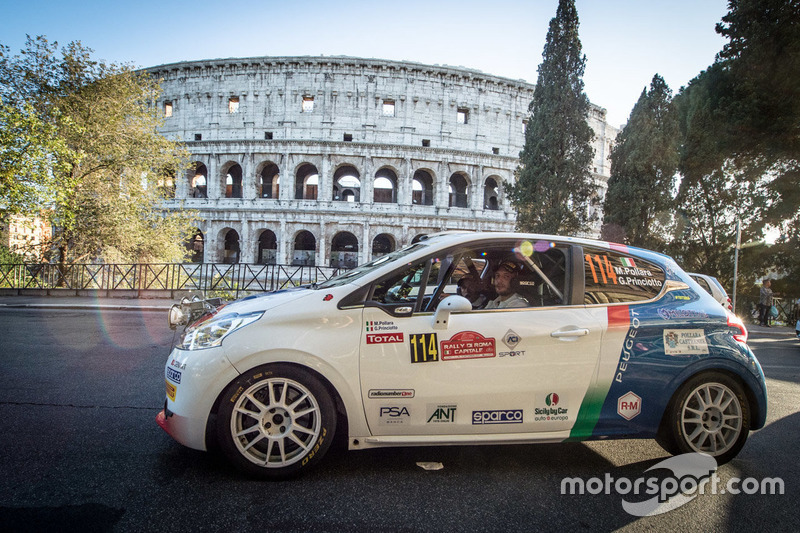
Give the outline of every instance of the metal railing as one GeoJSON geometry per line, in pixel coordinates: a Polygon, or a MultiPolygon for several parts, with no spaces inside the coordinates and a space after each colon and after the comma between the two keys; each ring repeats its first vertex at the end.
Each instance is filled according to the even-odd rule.
{"type": "Polygon", "coordinates": [[[177,292],[200,292],[204,293],[225,292],[236,298],[244,294],[278,290],[326,280],[346,270],[341,268],[327,267],[258,264],[192,263],[143,264],[71,264],[63,267],[57,264],[0,264],[0,290],[25,291],[103,291],[111,293],[130,292],[155,294],[168,291],[171,297],[177,292]]]}

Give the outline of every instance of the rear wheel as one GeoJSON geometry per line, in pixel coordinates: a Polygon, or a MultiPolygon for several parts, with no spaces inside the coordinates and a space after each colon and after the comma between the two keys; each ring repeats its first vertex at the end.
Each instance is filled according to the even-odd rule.
{"type": "Polygon", "coordinates": [[[245,471],[260,477],[275,478],[291,476],[317,463],[329,448],[336,429],[336,412],[328,391],[320,381],[307,371],[288,365],[267,365],[252,370],[236,380],[224,391],[217,424],[217,433],[221,449],[228,459],[245,471]]]}
{"type": "Polygon", "coordinates": [[[697,452],[713,456],[719,464],[726,463],[736,456],[745,443],[749,432],[749,421],[750,417],[749,404],[743,388],[736,380],[724,374],[714,372],[698,375],[683,384],[676,393],[669,405],[665,421],[658,438],[659,443],[669,452],[675,454],[697,452]]]}

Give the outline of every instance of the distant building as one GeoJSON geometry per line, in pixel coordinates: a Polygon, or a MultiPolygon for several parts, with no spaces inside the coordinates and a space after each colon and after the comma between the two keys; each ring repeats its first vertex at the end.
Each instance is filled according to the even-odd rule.
{"type": "Polygon", "coordinates": [[[38,262],[42,260],[43,246],[52,238],[52,229],[47,219],[42,217],[31,217],[19,215],[10,215],[4,223],[0,223],[0,243],[6,246],[13,252],[23,256],[26,262],[38,262]]]}
{"type": "MultiPolygon", "coordinates": [[[[166,203],[169,209],[191,208],[201,214],[197,233],[189,245],[197,261],[353,266],[411,243],[424,234],[451,229],[507,231],[515,228],[515,213],[505,192],[513,180],[535,85],[463,68],[350,57],[258,57],[251,58],[181,62],[149,68],[150,73],[162,79],[163,96],[158,105],[165,118],[164,135],[186,143],[194,159],[193,169],[170,185],[175,197],[166,203]]],[[[592,173],[604,196],[609,171],[609,147],[619,131],[606,123],[605,110],[593,105],[588,119],[596,135],[592,173]]]]}

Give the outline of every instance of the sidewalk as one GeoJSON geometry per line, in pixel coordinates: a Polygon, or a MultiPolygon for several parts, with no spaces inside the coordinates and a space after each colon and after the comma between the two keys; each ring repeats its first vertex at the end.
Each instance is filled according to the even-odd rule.
{"type": "Polygon", "coordinates": [[[173,304],[178,303],[178,300],[164,299],[111,298],[64,296],[0,296],[0,308],[57,309],[83,309],[116,310],[151,312],[162,312],[166,313],[173,304]]]}

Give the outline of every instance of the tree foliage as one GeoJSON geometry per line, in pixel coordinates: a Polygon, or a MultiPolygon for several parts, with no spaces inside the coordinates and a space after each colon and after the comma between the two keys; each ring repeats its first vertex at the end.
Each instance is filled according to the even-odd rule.
{"type": "Polygon", "coordinates": [[[516,183],[511,187],[510,196],[518,214],[517,225],[521,230],[545,233],[560,233],[573,234],[588,230],[592,217],[590,208],[595,202],[596,189],[589,170],[594,153],[591,143],[595,136],[587,121],[590,103],[584,92],[583,76],[586,62],[578,35],[579,22],[574,0],[560,0],[556,15],[550,22],[533,98],[529,108],[530,114],[525,133],[525,144],[520,155],[520,164],[516,171],[516,183]]]}
{"type": "MultiPolygon", "coordinates": [[[[731,252],[735,237],[734,226],[737,218],[742,222],[744,243],[760,242],[767,227],[780,228],[781,236],[776,247],[755,246],[747,248],[740,286],[747,286],[772,267],[794,276],[800,273],[800,237],[796,229],[800,222],[800,3],[796,0],[730,0],[728,13],[717,26],[717,32],[729,39],[714,64],[691,81],[674,100],[679,109],[682,136],[680,171],[682,176],[681,187],[677,200],[681,221],[672,251],[721,279],[731,279],[733,258],[731,252]]],[[[792,291],[800,292],[800,280],[795,276],[792,291]]]]}
{"type": "Polygon", "coordinates": [[[663,250],[668,239],[667,232],[673,200],[673,192],[678,164],[679,131],[677,118],[672,102],[672,93],[662,77],[657,74],[652,79],[649,91],[645,88],[633,109],[626,125],[618,136],[610,154],[611,170],[604,206],[604,238],[612,229],[617,232],[615,236],[624,236],[627,243],[651,249],[663,250]]]}
{"type": "Polygon", "coordinates": [[[45,207],[54,229],[52,245],[56,258],[63,263],[98,259],[109,261],[170,261],[182,259],[185,254],[183,242],[190,228],[189,213],[165,213],[159,207],[165,196],[160,186],[185,167],[187,155],[183,148],[156,132],[161,120],[151,105],[159,95],[158,81],[127,66],[94,61],[91,57],[91,50],[74,41],[57,53],[57,43],[50,43],[43,37],[29,38],[26,47],[18,56],[10,56],[7,47],[0,46],[0,95],[3,99],[3,115],[11,123],[19,125],[15,131],[2,137],[3,168],[3,201],[24,211],[45,207]],[[30,148],[26,152],[14,147],[24,140],[30,148]]]}

